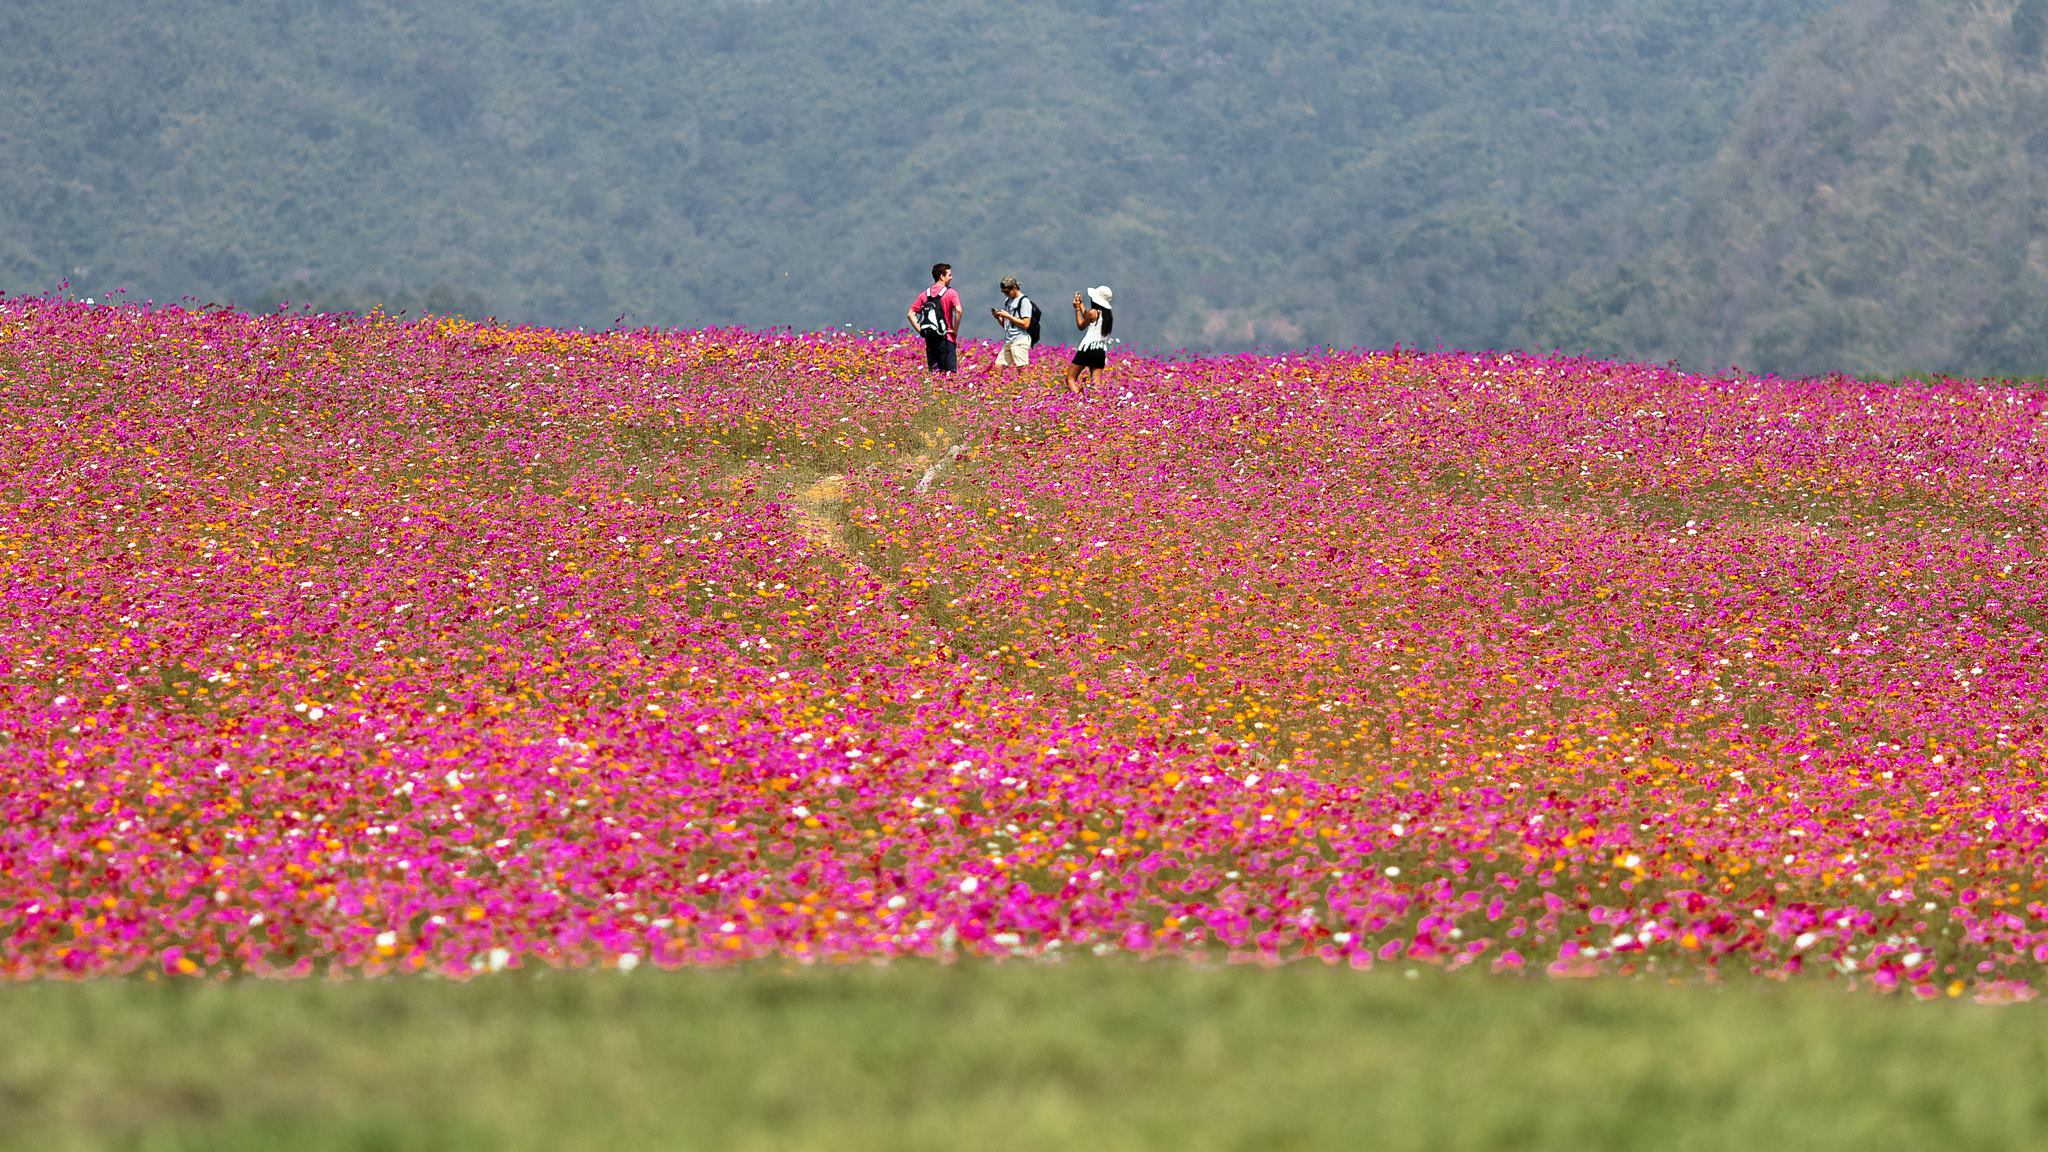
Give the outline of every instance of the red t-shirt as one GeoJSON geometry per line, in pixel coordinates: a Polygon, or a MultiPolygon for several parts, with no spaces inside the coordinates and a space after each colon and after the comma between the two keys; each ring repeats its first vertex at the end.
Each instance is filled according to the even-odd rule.
{"type": "Polygon", "coordinates": [[[949,338],[957,340],[958,329],[962,305],[961,298],[957,291],[949,287],[941,288],[937,283],[918,294],[909,310],[915,314],[935,292],[939,292],[942,312],[946,320],[949,338]]]}

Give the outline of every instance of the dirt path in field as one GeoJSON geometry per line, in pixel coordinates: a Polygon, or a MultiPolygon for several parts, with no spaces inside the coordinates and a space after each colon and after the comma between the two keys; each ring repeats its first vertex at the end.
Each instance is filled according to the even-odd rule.
{"type": "Polygon", "coordinates": [[[850,557],[851,551],[846,538],[845,524],[838,513],[846,497],[846,482],[843,474],[826,477],[798,492],[792,515],[805,538],[816,547],[843,557],[850,557]]]}

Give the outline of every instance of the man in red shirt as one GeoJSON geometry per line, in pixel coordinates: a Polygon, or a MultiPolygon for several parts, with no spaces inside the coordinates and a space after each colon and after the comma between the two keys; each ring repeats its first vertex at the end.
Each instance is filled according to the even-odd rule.
{"type": "Polygon", "coordinates": [[[957,336],[962,304],[959,294],[950,287],[952,272],[950,264],[940,263],[932,267],[933,285],[917,296],[906,315],[918,332],[926,339],[927,369],[944,372],[957,371],[957,336]]]}

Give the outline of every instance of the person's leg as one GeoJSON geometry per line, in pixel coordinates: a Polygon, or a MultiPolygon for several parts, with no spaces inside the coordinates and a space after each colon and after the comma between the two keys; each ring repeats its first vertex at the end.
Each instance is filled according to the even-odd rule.
{"type": "Polygon", "coordinates": [[[985,375],[992,377],[1005,374],[1003,370],[1013,365],[1018,365],[1028,361],[1020,361],[1017,356],[1017,345],[1005,340],[1000,346],[985,375]]]}
{"type": "Polygon", "coordinates": [[[1079,392],[1090,382],[1095,372],[1104,365],[1106,353],[1100,350],[1089,350],[1076,353],[1069,370],[1068,386],[1070,392],[1079,392]]]}
{"type": "Polygon", "coordinates": [[[941,346],[939,371],[951,373],[957,371],[957,345],[952,339],[941,339],[941,346]]]}
{"type": "Polygon", "coordinates": [[[942,359],[941,349],[942,339],[937,337],[925,336],[926,363],[927,371],[940,370],[942,359]]]}

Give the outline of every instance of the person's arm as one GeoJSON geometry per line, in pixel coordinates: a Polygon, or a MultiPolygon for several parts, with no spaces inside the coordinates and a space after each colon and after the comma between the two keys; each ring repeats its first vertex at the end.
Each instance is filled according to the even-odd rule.
{"type": "Polygon", "coordinates": [[[957,340],[960,320],[963,310],[963,302],[957,291],[948,290],[948,298],[942,298],[942,306],[945,310],[948,318],[950,338],[957,340]]]}
{"type": "Polygon", "coordinates": [[[1076,306],[1076,321],[1077,329],[1084,329],[1097,320],[1101,314],[1098,310],[1090,309],[1085,310],[1076,306]]]}

